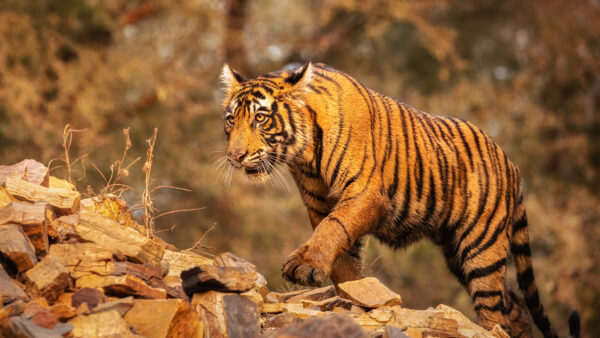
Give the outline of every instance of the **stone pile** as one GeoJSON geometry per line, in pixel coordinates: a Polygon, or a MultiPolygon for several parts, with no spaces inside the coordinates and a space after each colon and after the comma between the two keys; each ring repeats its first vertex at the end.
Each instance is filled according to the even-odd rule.
{"type": "Polygon", "coordinates": [[[133,221],[125,203],[113,196],[82,199],[80,194],[67,182],[50,176],[46,167],[30,159],[11,166],[0,166],[0,337],[334,337],[506,337],[505,333],[498,327],[488,331],[476,325],[458,311],[443,305],[427,310],[403,309],[401,297],[373,278],[339,284],[337,290],[332,286],[279,293],[267,289],[267,282],[254,265],[230,253],[208,258],[189,251],[181,251],[159,239],[146,237],[145,229],[133,221]]]}

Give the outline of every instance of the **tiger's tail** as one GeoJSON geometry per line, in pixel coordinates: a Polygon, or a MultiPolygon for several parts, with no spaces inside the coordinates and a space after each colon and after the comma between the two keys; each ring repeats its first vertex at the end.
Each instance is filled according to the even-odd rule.
{"type": "MultiPolygon", "coordinates": [[[[528,233],[527,220],[524,203],[521,199],[516,207],[511,237],[510,246],[515,263],[519,288],[524,296],[526,304],[535,324],[542,333],[544,337],[559,337],[551,324],[540,300],[538,289],[534,279],[528,233]]],[[[578,338],[580,333],[580,320],[578,311],[573,311],[569,320],[569,337],[578,338]]]]}

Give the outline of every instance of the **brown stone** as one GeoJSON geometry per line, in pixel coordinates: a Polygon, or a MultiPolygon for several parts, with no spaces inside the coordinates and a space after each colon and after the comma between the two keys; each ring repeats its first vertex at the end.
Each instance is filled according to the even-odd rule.
{"type": "Polygon", "coordinates": [[[39,311],[49,308],[49,305],[47,300],[43,297],[39,297],[25,304],[24,312],[23,315],[27,317],[31,317],[32,316],[39,311]]]}
{"type": "Polygon", "coordinates": [[[206,258],[192,252],[182,251],[181,252],[170,250],[165,250],[162,260],[168,264],[168,272],[164,279],[167,284],[181,284],[181,280],[180,276],[181,272],[202,264],[212,264],[212,259],[206,258]]]}
{"type": "Polygon", "coordinates": [[[49,180],[48,187],[51,188],[63,188],[69,190],[76,191],[76,189],[74,185],[70,183],[66,180],[58,178],[54,176],[49,176],[49,180]]]}
{"type": "Polygon", "coordinates": [[[17,177],[33,184],[48,187],[49,183],[49,169],[41,163],[31,159],[26,159],[16,164],[8,166],[0,165],[0,186],[6,183],[7,178],[12,177],[17,177]]]}
{"type": "Polygon", "coordinates": [[[63,303],[57,303],[50,307],[50,311],[61,321],[65,321],[70,319],[76,316],[76,309],[71,306],[68,305],[63,303]]]}
{"type": "Polygon", "coordinates": [[[116,310],[122,317],[133,307],[134,303],[134,298],[131,296],[127,297],[113,300],[99,305],[92,310],[91,313],[97,313],[107,311],[116,310]]]}
{"type": "Polygon", "coordinates": [[[264,326],[268,328],[282,328],[290,325],[298,321],[299,321],[299,319],[291,313],[288,312],[284,312],[271,316],[265,320],[265,322],[264,326]]]}
{"type": "Polygon", "coordinates": [[[330,298],[336,296],[336,291],[334,286],[327,286],[324,287],[313,289],[290,297],[284,300],[285,302],[294,303],[299,303],[303,300],[319,301],[330,298]]]}
{"type": "Polygon", "coordinates": [[[107,269],[107,264],[111,261],[116,250],[110,246],[94,243],[74,243],[72,244],[58,244],[52,245],[49,252],[49,256],[55,257],[60,260],[63,265],[69,270],[72,278],[77,279],[87,275],[105,273],[107,269]]]}
{"type": "Polygon", "coordinates": [[[22,289],[17,282],[10,278],[1,265],[0,266],[0,307],[9,304],[18,300],[29,301],[30,299],[28,295],[22,289]]]}
{"type": "Polygon", "coordinates": [[[131,261],[135,263],[140,263],[154,267],[160,267],[160,263],[165,249],[165,245],[146,237],[137,231],[131,228],[123,226],[114,220],[84,209],[80,213],[80,221],[76,226],[76,230],[79,236],[87,241],[102,244],[111,247],[124,255],[131,261]]]}
{"type": "Polygon", "coordinates": [[[33,204],[22,202],[11,202],[0,210],[0,224],[17,223],[22,227],[24,232],[30,240],[39,256],[45,255],[48,250],[48,244],[49,226],[55,216],[53,211],[47,202],[37,202],[33,204]]]}
{"type": "Polygon", "coordinates": [[[76,338],[101,337],[133,337],[137,336],[131,332],[127,323],[119,314],[116,310],[112,310],[88,315],[81,315],[69,320],[69,324],[73,325],[73,329],[70,334],[71,337],[76,338]]]}
{"type": "Polygon", "coordinates": [[[42,309],[36,312],[30,320],[33,323],[40,327],[52,330],[59,321],[57,316],[53,312],[48,309],[42,309]]]}
{"type": "Polygon", "coordinates": [[[49,232],[54,232],[57,236],[57,242],[61,242],[66,241],[73,238],[80,239],[77,233],[75,225],[79,222],[79,213],[74,213],[76,214],[61,216],[53,220],[49,228],[49,232]]]}
{"type": "Polygon", "coordinates": [[[0,208],[2,208],[14,201],[18,201],[18,200],[9,194],[6,190],[4,186],[0,186],[0,208]]]}
{"type": "Polygon", "coordinates": [[[228,294],[212,291],[194,294],[192,301],[192,305],[198,314],[203,324],[203,331],[204,337],[253,337],[258,336],[259,330],[259,318],[256,304],[244,297],[238,294],[228,294]]]}
{"type": "Polygon", "coordinates": [[[72,295],[71,302],[71,307],[77,308],[83,303],[87,303],[87,305],[90,310],[95,308],[100,304],[105,302],[106,298],[104,294],[101,290],[94,288],[89,288],[85,287],[78,290],[72,295]]]}
{"type": "Polygon", "coordinates": [[[195,293],[207,291],[240,292],[248,291],[255,286],[257,276],[255,271],[246,267],[230,266],[216,266],[208,264],[204,264],[182,272],[181,276],[183,288],[186,294],[190,297],[195,293]]]}
{"type": "Polygon", "coordinates": [[[6,318],[10,318],[9,317],[21,315],[24,311],[25,307],[25,303],[21,300],[18,300],[14,302],[1,308],[0,309],[0,322],[6,318]]]}
{"type": "Polygon", "coordinates": [[[397,294],[389,289],[375,278],[373,277],[368,277],[363,279],[341,283],[337,286],[341,297],[352,300],[355,305],[372,308],[376,308],[386,305],[399,305],[402,303],[400,295],[397,294]]]}
{"type": "Polygon", "coordinates": [[[188,303],[180,299],[156,300],[146,300],[136,299],[132,308],[126,314],[124,318],[128,324],[134,327],[136,332],[144,337],[153,338],[180,337],[197,337],[198,316],[188,303]]]}
{"type": "Polygon", "coordinates": [[[403,331],[399,328],[394,326],[388,325],[386,325],[385,328],[382,338],[409,338],[409,336],[403,331]]]}
{"type": "Polygon", "coordinates": [[[258,311],[259,313],[262,312],[262,308],[264,304],[264,300],[263,298],[257,290],[258,289],[254,288],[250,290],[239,294],[247,298],[252,301],[257,305],[258,311]]]}
{"type": "Polygon", "coordinates": [[[342,309],[347,311],[351,310],[353,305],[352,301],[337,296],[326,299],[317,301],[309,300],[301,300],[301,302],[305,308],[317,307],[322,311],[332,311],[336,308],[342,309]]]}
{"type": "Polygon", "coordinates": [[[38,262],[35,253],[35,249],[19,225],[13,224],[6,224],[4,225],[0,225],[0,253],[13,262],[19,272],[25,271],[33,267],[38,262]]]}
{"type": "Polygon", "coordinates": [[[265,278],[259,273],[255,265],[234,254],[229,252],[225,252],[217,256],[214,261],[214,265],[230,267],[235,267],[247,269],[252,270],[256,272],[256,278],[255,285],[258,287],[262,286],[266,286],[267,282],[265,278]]]}
{"type": "Polygon", "coordinates": [[[92,288],[102,288],[107,295],[124,296],[134,296],[149,299],[165,299],[167,295],[166,290],[162,289],[154,288],[150,286],[140,278],[131,275],[113,276],[86,275],[76,280],[76,287],[79,288],[87,287],[92,288]]]}
{"type": "Polygon", "coordinates": [[[25,278],[26,284],[31,292],[35,295],[43,296],[51,303],[57,300],[69,285],[69,272],[59,260],[51,256],[47,256],[34,267],[25,273],[25,278]]]}
{"type": "Polygon", "coordinates": [[[80,207],[80,195],[78,192],[61,188],[48,188],[28,182],[20,178],[10,177],[6,179],[6,191],[15,197],[21,200],[25,200],[31,202],[44,201],[49,203],[57,213],[64,214],[71,214],[78,211],[80,207]]]}
{"type": "Polygon", "coordinates": [[[301,294],[311,291],[311,289],[302,289],[298,290],[295,290],[283,293],[275,292],[270,292],[269,294],[271,299],[277,299],[276,303],[277,302],[284,302],[288,300],[288,299],[301,294]]]}
{"type": "Polygon", "coordinates": [[[323,317],[317,317],[308,319],[291,325],[282,329],[271,332],[265,337],[278,338],[309,338],[322,337],[343,338],[347,337],[360,338],[365,338],[369,337],[367,333],[349,317],[343,314],[334,314],[323,317]]]}
{"type": "Polygon", "coordinates": [[[56,324],[52,330],[41,327],[32,322],[32,321],[22,317],[13,317],[0,323],[0,337],[28,337],[51,338],[57,338],[62,337],[69,333],[73,328],[71,324],[60,323],[56,324]]]}

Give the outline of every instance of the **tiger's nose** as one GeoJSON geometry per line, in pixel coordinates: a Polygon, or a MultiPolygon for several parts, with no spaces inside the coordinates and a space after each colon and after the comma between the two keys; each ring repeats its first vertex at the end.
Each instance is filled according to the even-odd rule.
{"type": "Polygon", "coordinates": [[[241,153],[232,154],[234,153],[229,153],[228,156],[230,159],[236,162],[240,163],[247,154],[247,152],[239,152],[241,153]]]}

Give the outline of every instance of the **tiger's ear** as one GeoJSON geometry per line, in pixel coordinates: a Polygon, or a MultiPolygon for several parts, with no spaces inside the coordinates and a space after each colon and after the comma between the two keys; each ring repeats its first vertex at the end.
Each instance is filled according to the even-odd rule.
{"type": "Polygon", "coordinates": [[[313,71],[312,64],[309,60],[308,62],[298,69],[292,72],[286,77],[284,79],[285,83],[289,85],[294,91],[303,91],[307,88],[306,85],[312,80],[314,76],[313,71]]]}
{"type": "Polygon", "coordinates": [[[220,77],[220,80],[222,84],[222,88],[225,93],[229,93],[235,87],[248,80],[244,76],[240,74],[236,71],[231,68],[228,64],[224,64],[220,77]]]}

